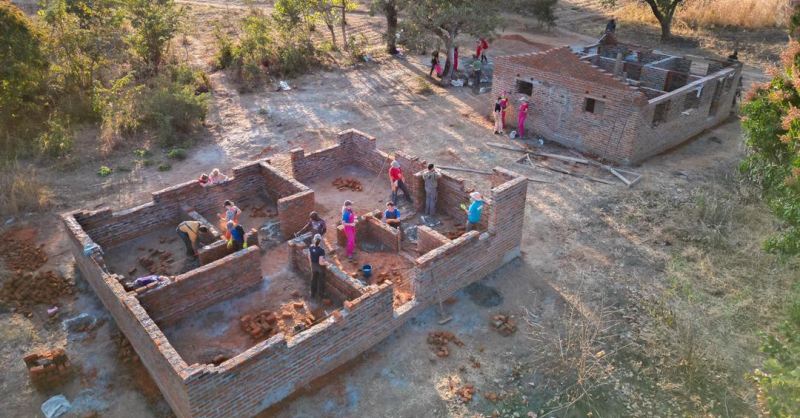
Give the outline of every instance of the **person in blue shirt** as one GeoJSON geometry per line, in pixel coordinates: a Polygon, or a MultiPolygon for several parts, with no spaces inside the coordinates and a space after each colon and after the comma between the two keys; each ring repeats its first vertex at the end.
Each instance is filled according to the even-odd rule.
{"type": "Polygon", "coordinates": [[[387,208],[384,215],[384,220],[388,225],[399,229],[401,222],[401,215],[400,211],[396,208],[392,202],[387,202],[386,206],[387,208]]]}
{"type": "Polygon", "coordinates": [[[227,228],[231,235],[231,237],[228,243],[228,248],[234,249],[232,250],[235,252],[247,247],[244,245],[245,237],[245,232],[244,228],[240,225],[231,221],[227,223],[227,228]]]}
{"type": "Polygon", "coordinates": [[[482,208],[484,204],[481,194],[477,192],[472,192],[470,195],[472,201],[470,205],[466,210],[467,216],[467,221],[465,231],[467,232],[471,231],[480,220],[482,211],[482,208]]]}

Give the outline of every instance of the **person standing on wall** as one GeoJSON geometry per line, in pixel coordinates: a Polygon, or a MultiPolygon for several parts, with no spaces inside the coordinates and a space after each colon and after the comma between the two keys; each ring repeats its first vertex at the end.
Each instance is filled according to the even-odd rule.
{"type": "Polygon", "coordinates": [[[519,137],[522,138],[524,137],[524,124],[529,108],[529,106],[527,98],[523,96],[520,100],[520,105],[518,115],[518,129],[519,137]]]}
{"type": "Polygon", "coordinates": [[[400,166],[399,162],[395,160],[391,163],[391,167],[389,170],[389,176],[392,188],[391,201],[393,204],[397,205],[398,193],[398,189],[402,190],[406,199],[409,203],[413,203],[411,196],[404,182],[404,178],[400,166]]]}
{"type": "MultiPolygon", "coordinates": [[[[465,232],[470,232],[476,225],[480,221],[482,210],[484,203],[481,194],[477,192],[473,192],[469,195],[472,201],[469,207],[465,209],[467,216],[467,221],[466,225],[465,232]]],[[[462,204],[462,208],[464,207],[462,204]]]]}
{"type": "Polygon", "coordinates": [[[441,175],[439,171],[435,169],[434,164],[429,164],[426,172],[422,174],[426,195],[426,201],[425,214],[432,216],[436,214],[437,187],[439,179],[441,175]]]}
{"type": "Polygon", "coordinates": [[[232,221],[227,222],[227,228],[231,236],[228,242],[227,246],[235,252],[247,247],[245,240],[245,232],[244,228],[240,224],[236,224],[232,221]]]}
{"type": "Polygon", "coordinates": [[[311,298],[318,296],[321,299],[325,297],[325,285],[326,267],[328,263],[325,258],[325,250],[321,245],[322,237],[319,233],[313,237],[311,245],[309,248],[309,259],[311,266],[312,273],[311,288],[311,298]]]}
{"type": "Polygon", "coordinates": [[[346,200],[342,209],[342,221],[347,239],[346,256],[348,259],[352,259],[355,247],[355,217],[353,209],[353,202],[346,200]]]}
{"type": "Polygon", "coordinates": [[[502,134],[503,128],[502,129],[501,118],[502,106],[501,101],[501,97],[498,97],[494,105],[494,122],[495,120],[494,129],[494,134],[502,134]]]}
{"type": "Polygon", "coordinates": [[[326,221],[319,217],[318,212],[314,211],[309,214],[309,222],[299,231],[294,234],[296,236],[302,235],[306,230],[310,229],[312,234],[317,235],[324,236],[327,231],[326,221]]]}
{"type": "Polygon", "coordinates": [[[506,123],[506,110],[509,104],[509,101],[506,90],[503,90],[501,96],[501,115],[502,129],[505,129],[506,123]]]}
{"type": "Polygon", "coordinates": [[[395,206],[392,202],[387,202],[386,206],[386,210],[384,214],[384,220],[388,225],[399,229],[401,224],[401,214],[399,210],[395,206]]]}
{"type": "Polygon", "coordinates": [[[207,234],[209,231],[206,226],[197,221],[184,221],[176,228],[176,232],[185,244],[186,248],[186,255],[190,257],[197,257],[198,237],[201,234],[207,234]]]}

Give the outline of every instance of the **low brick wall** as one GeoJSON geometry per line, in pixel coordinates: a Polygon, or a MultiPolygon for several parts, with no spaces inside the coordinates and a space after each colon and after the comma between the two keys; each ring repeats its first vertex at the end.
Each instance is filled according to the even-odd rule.
{"type": "Polygon", "coordinates": [[[452,241],[438,232],[424,225],[418,227],[417,232],[418,232],[417,249],[418,253],[423,254],[423,255],[452,241]]]}
{"type": "MultiPolygon", "coordinates": [[[[227,246],[228,241],[223,239],[203,247],[198,250],[198,258],[202,266],[213,263],[235,252],[227,246]]],[[[248,232],[245,235],[245,242],[247,242],[248,248],[258,246],[258,233],[248,232]]]]}
{"type": "Polygon", "coordinates": [[[235,295],[248,288],[261,283],[262,279],[260,254],[258,246],[252,246],[184,274],[175,277],[174,282],[146,292],[139,296],[139,301],[159,327],[169,327],[184,318],[235,295]]]}
{"type": "Polygon", "coordinates": [[[314,191],[308,190],[283,198],[279,199],[277,203],[280,223],[281,233],[285,241],[292,238],[296,232],[303,228],[308,222],[310,213],[315,210],[315,200],[314,191]]]}
{"type": "Polygon", "coordinates": [[[401,247],[401,231],[390,226],[377,219],[373,216],[369,216],[365,219],[367,222],[367,238],[372,239],[388,247],[390,251],[399,252],[401,247]]]}
{"type": "MultiPolygon", "coordinates": [[[[341,301],[352,300],[361,296],[367,287],[358,280],[349,276],[332,263],[327,267],[326,280],[326,290],[335,297],[341,301]]],[[[290,264],[302,274],[306,279],[310,281],[312,277],[310,261],[308,259],[308,245],[300,239],[289,241],[290,264]]],[[[331,262],[332,258],[327,260],[331,262]]]]}

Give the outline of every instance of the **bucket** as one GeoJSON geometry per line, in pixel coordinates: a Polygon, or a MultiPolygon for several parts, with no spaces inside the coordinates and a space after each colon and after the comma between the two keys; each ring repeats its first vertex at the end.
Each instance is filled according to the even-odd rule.
{"type": "Polygon", "coordinates": [[[367,264],[362,267],[362,273],[365,278],[369,278],[370,277],[372,273],[372,269],[371,265],[367,264]]]}

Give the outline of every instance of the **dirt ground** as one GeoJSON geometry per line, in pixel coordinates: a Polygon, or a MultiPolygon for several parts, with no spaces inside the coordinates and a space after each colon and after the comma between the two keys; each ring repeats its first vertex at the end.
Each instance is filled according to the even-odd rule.
{"type": "MultiPolygon", "coordinates": [[[[361,356],[261,415],[265,417],[294,417],[547,416],[757,416],[754,388],[742,377],[760,365],[757,331],[767,328],[783,303],[781,289],[789,285],[798,265],[781,263],[760,251],[760,243],[776,225],[765,207],[735,181],[734,169],[743,154],[739,121],[734,118],[669,153],[652,158],[635,169],[645,176],[633,189],[553,174],[553,184],[529,183],[522,256],[448,300],[445,309],[454,320],[441,327],[436,307],[430,308],[361,356]],[[440,359],[427,347],[428,334],[437,331],[452,331],[466,346],[452,347],[450,357],[440,359]],[[520,331],[506,338],[489,328],[493,315],[507,315],[517,322],[520,331]],[[472,383],[478,392],[470,403],[463,404],[450,388],[472,383]]],[[[401,150],[438,164],[488,170],[497,165],[513,169],[519,154],[485,145],[497,139],[484,116],[492,105],[488,97],[463,88],[435,89],[431,96],[414,93],[417,77],[427,75],[427,57],[414,55],[396,59],[378,55],[373,62],[309,74],[290,81],[294,89],[283,93],[266,88],[242,95],[226,73],[211,73],[213,103],[209,120],[186,158],[166,173],[147,166],[99,179],[95,173],[99,166],[130,165],[132,149],[120,149],[108,157],[88,150],[80,163],[42,170],[57,199],[51,211],[14,220],[7,228],[38,228],[37,241],[49,257],[41,270],[57,270],[80,289],[77,299],[61,298],[59,316],[49,321],[43,305],[36,306],[30,318],[0,303],[0,396],[6,416],[41,417],[40,403],[55,394],[34,391],[21,358],[30,351],[63,347],[80,372],[61,391],[83,411],[98,410],[101,417],[166,417],[170,410],[139,364],[121,364],[112,337],[117,327],[75,267],[57,214],[70,209],[129,208],[150,200],[150,192],[193,178],[216,167],[227,173],[235,166],[256,158],[271,157],[276,165],[286,167],[288,158],[279,154],[299,146],[312,150],[334,144],[336,132],[354,127],[378,138],[378,148],[388,152],[401,150]],[[105,324],[88,333],[65,332],[60,322],[83,313],[106,319],[105,324]]],[[[559,10],[562,26],[548,34],[532,27],[531,22],[511,21],[504,34],[523,36],[499,41],[489,51],[489,57],[566,44],[585,44],[593,38],[568,30],[602,25],[603,15],[565,0],[559,10]]],[[[242,3],[208,1],[184,2],[191,29],[186,47],[176,49],[191,63],[205,67],[213,55],[212,22],[242,13],[242,3]]],[[[232,330],[213,316],[226,310],[216,306],[206,314],[218,324],[201,332],[173,329],[169,335],[193,353],[203,354],[205,340],[226,337],[232,330]]],[[[347,21],[377,43],[382,20],[359,10],[347,21]]],[[[649,35],[635,41],[672,52],[715,52],[704,44],[657,46],[649,35]]],[[[335,220],[344,195],[317,195],[326,219],[335,220]]],[[[379,188],[355,194],[367,209],[381,204],[388,196],[379,188]]],[[[746,60],[746,82],[765,78],[757,60],[746,60]]],[[[485,176],[459,173],[482,193],[490,188],[485,176]]],[[[97,131],[86,127],[80,134],[85,144],[92,144],[97,131]]],[[[282,254],[276,254],[264,265],[279,273],[282,254]]],[[[155,159],[164,159],[163,151],[155,150],[155,159]]]]}

